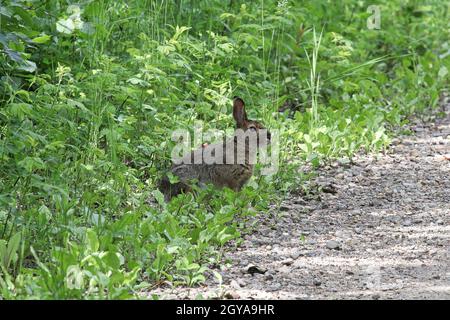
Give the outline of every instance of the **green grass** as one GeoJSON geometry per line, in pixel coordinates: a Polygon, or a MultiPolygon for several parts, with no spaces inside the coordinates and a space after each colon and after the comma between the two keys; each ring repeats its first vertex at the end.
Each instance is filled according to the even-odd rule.
{"type": "Polygon", "coordinates": [[[266,215],[269,204],[281,201],[286,193],[303,189],[308,176],[298,172],[298,166],[307,163],[317,166],[333,159],[352,158],[357,151],[376,152],[387,146],[393,129],[403,126],[412,114],[423,114],[438,106],[439,95],[448,87],[449,54],[449,3],[445,1],[304,1],[256,1],[252,2],[211,0],[203,1],[83,1],[69,8],[70,1],[8,1],[2,1],[0,16],[0,296],[5,299],[132,298],[164,281],[179,285],[197,285],[210,275],[221,261],[222,247],[232,240],[239,244],[241,233],[251,227],[246,221],[250,215],[266,215]],[[170,138],[173,130],[182,128],[192,130],[195,121],[201,120],[206,128],[228,129],[233,126],[230,97],[241,95],[247,103],[250,118],[260,119],[271,130],[280,130],[280,163],[278,172],[271,176],[256,175],[242,192],[202,190],[176,198],[166,205],[155,185],[170,165],[170,153],[174,145],[170,138]],[[368,6],[374,4],[381,8],[381,30],[367,30],[368,6]],[[277,111],[285,103],[290,107],[284,112],[277,111]]]}

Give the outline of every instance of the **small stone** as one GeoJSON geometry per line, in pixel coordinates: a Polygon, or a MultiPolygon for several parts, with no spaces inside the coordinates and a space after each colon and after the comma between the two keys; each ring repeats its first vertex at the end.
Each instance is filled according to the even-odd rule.
{"type": "Polygon", "coordinates": [[[231,299],[235,300],[240,298],[240,295],[233,291],[229,291],[225,293],[224,297],[227,299],[231,299]]]}
{"type": "Polygon", "coordinates": [[[340,245],[337,241],[333,240],[331,240],[327,242],[326,245],[327,248],[333,250],[339,250],[341,249],[340,245]]]}
{"type": "Polygon", "coordinates": [[[273,280],[273,275],[271,274],[267,274],[266,276],[265,274],[264,280],[269,281],[273,280]]]}
{"type": "Polygon", "coordinates": [[[412,221],[408,219],[404,221],[403,221],[402,225],[405,226],[411,226],[412,225],[412,221]]]}
{"type": "Polygon", "coordinates": [[[283,265],[289,266],[293,264],[293,260],[292,258],[288,258],[284,260],[281,262],[283,265]]]}
{"type": "Polygon", "coordinates": [[[239,264],[239,265],[243,266],[247,266],[249,264],[248,260],[241,260],[239,264]]]}
{"type": "Polygon", "coordinates": [[[299,258],[301,254],[299,251],[297,251],[290,254],[291,259],[295,260],[299,258]]]}
{"type": "Polygon", "coordinates": [[[335,234],[336,237],[342,239],[346,239],[350,238],[350,236],[347,232],[343,231],[336,231],[335,234]]]}
{"type": "Polygon", "coordinates": [[[410,154],[411,157],[415,157],[415,158],[419,157],[420,153],[416,150],[412,150],[410,154]]]}
{"type": "Polygon", "coordinates": [[[290,266],[284,265],[277,269],[278,272],[288,274],[291,272],[291,268],[288,267],[290,266]]]}
{"type": "Polygon", "coordinates": [[[325,186],[322,186],[322,191],[326,193],[336,194],[337,192],[336,188],[333,184],[329,184],[325,186]]]}
{"type": "Polygon", "coordinates": [[[246,272],[251,274],[253,275],[257,273],[260,274],[264,274],[267,270],[266,268],[260,267],[256,265],[252,264],[251,264],[246,267],[246,272]]]}
{"type": "Polygon", "coordinates": [[[232,287],[234,289],[240,289],[241,286],[239,284],[236,280],[231,280],[230,283],[230,287],[232,287]]]}
{"type": "Polygon", "coordinates": [[[280,290],[282,286],[281,285],[280,283],[275,283],[266,290],[268,291],[276,291],[280,290]]]}
{"type": "Polygon", "coordinates": [[[400,219],[400,217],[392,215],[390,216],[385,217],[386,220],[392,223],[397,223],[400,219]]]}
{"type": "Polygon", "coordinates": [[[245,287],[247,285],[245,281],[242,279],[238,279],[237,282],[238,283],[240,287],[245,287]]]}
{"type": "Polygon", "coordinates": [[[321,286],[322,283],[321,282],[319,279],[315,278],[314,280],[313,278],[313,285],[316,286],[321,286]]]}

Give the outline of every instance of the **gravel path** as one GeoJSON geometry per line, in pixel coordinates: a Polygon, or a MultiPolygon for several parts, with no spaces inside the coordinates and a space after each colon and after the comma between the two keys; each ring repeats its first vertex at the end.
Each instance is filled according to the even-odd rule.
{"type": "Polygon", "coordinates": [[[293,195],[278,208],[273,208],[271,216],[259,216],[257,231],[245,237],[243,244],[236,249],[229,247],[224,256],[231,262],[219,271],[223,278],[221,285],[212,276],[202,288],[160,288],[150,292],[160,294],[162,298],[206,298],[263,299],[450,299],[450,112],[445,118],[426,124],[415,123],[410,127],[416,134],[395,139],[387,153],[379,155],[365,155],[357,157],[351,165],[337,163],[321,169],[315,183],[322,192],[307,196],[293,195]]]}

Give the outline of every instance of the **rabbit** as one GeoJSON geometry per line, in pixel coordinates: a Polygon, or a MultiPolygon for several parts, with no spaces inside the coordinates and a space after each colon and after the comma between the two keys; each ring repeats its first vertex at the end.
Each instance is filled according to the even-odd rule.
{"type": "Polygon", "coordinates": [[[178,160],[171,168],[171,173],[179,178],[178,182],[171,184],[166,176],[160,182],[159,188],[164,195],[167,202],[174,196],[183,192],[187,192],[191,191],[190,182],[196,180],[200,186],[211,184],[219,188],[227,187],[237,192],[248,182],[252,175],[257,152],[263,141],[266,145],[270,143],[271,135],[261,123],[247,118],[244,101],[236,95],[233,99],[233,116],[236,123],[236,127],[235,132],[232,138],[215,144],[203,144],[199,149],[195,150],[178,160]],[[217,151],[222,152],[222,156],[218,153],[218,158],[222,160],[209,163],[207,156],[210,155],[215,156],[217,151]],[[257,138],[252,144],[251,135],[252,135],[257,138]],[[244,143],[238,138],[245,138],[244,143]],[[267,134],[262,134],[260,138],[260,131],[267,134]]]}

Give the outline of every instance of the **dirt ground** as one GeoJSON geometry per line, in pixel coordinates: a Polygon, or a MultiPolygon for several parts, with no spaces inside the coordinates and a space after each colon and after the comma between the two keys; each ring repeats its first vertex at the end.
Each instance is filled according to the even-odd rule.
{"type": "Polygon", "coordinates": [[[204,286],[196,288],[158,288],[149,293],[160,295],[161,299],[179,298],[282,299],[450,299],[450,111],[446,110],[447,117],[425,123],[417,121],[410,127],[414,134],[401,136],[395,139],[386,154],[362,155],[355,158],[352,164],[335,163],[321,169],[315,182],[323,191],[316,197],[293,195],[284,201],[279,208],[273,208],[272,215],[259,215],[257,231],[245,236],[243,244],[239,248],[230,247],[225,253],[225,258],[232,262],[218,271],[222,276],[222,282],[211,276],[204,286]]]}

